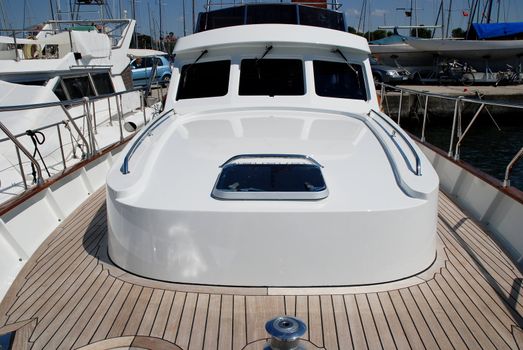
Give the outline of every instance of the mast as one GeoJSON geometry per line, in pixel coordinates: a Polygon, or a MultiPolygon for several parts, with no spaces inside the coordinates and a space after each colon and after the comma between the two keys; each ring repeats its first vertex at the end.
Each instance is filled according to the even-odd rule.
{"type": "Polygon", "coordinates": [[[452,7],[452,0],[449,0],[449,7],[448,11],[447,24],[446,37],[449,37],[450,24],[452,7]]]}
{"type": "Polygon", "coordinates": [[[195,0],[192,0],[192,21],[193,33],[194,33],[196,29],[195,16],[195,0]]]}
{"type": "Polygon", "coordinates": [[[183,18],[183,28],[184,36],[188,35],[187,34],[186,29],[186,18],[185,14],[186,16],[185,9],[185,0],[182,0],[182,4],[183,18]]]}
{"type": "MultiPolygon", "coordinates": [[[[50,8],[51,12],[51,16],[52,20],[55,20],[55,17],[53,5],[53,0],[49,0],[50,8]]],[[[24,2],[24,14],[25,12],[25,0],[24,2]]],[[[24,15],[25,17],[25,14],[24,15]]],[[[24,25],[25,27],[25,24],[24,25]]]]}
{"type": "Polygon", "coordinates": [[[487,19],[486,18],[487,22],[485,23],[490,23],[491,21],[491,17],[493,4],[493,0],[489,0],[488,2],[487,19]]]}

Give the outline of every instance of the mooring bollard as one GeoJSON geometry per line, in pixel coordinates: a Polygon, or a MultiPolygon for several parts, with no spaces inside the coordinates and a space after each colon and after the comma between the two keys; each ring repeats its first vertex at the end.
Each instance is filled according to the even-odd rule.
{"type": "Polygon", "coordinates": [[[265,326],[266,330],[271,336],[271,338],[263,349],[266,350],[305,350],[304,346],[300,344],[300,337],[303,336],[306,331],[307,327],[304,322],[294,317],[288,316],[279,316],[267,322],[265,326]]]}

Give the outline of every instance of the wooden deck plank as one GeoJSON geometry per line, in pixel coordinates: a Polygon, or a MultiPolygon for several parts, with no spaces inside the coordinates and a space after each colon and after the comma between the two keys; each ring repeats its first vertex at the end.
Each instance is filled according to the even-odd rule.
{"type": "MultiPolygon", "coordinates": [[[[127,336],[136,335],[144,317],[145,312],[151,299],[153,293],[153,289],[149,288],[143,288],[140,293],[135,305],[133,306],[129,316],[126,321],[126,324],[122,334],[123,336],[127,336]]],[[[126,302],[123,307],[130,307],[128,303],[126,302]]],[[[125,318],[123,315],[120,317],[125,318]]]]}
{"type": "MultiPolygon", "coordinates": [[[[434,314],[430,306],[418,286],[414,286],[408,289],[413,300],[416,304],[422,316],[429,328],[433,336],[438,348],[449,349],[453,347],[437,318],[434,314]]],[[[431,347],[435,345],[435,342],[429,346],[425,341],[425,339],[422,339],[427,346],[427,347],[431,347]]]]}
{"type": "Polygon", "coordinates": [[[39,344],[45,344],[46,347],[51,348],[57,348],[67,336],[77,321],[82,317],[85,310],[96,294],[102,287],[108,277],[107,271],[101,271],[101,272],[92,284],[87,284],[88,289],[84,295],[78,294],[72,297],[64,307],[62,311],[54,318],[47,328],[45,332],[34,344],[35,348],[39,348],[39,344]]]}
{"type": "Polygon", "coordinates": [[[187,293],[181,292],[176,292],[175,294],[173,303],[171,308],[166,327],[164,335],[164,339],[173,343],[175,342],[177,336],[181,318],[184,307],[185,301],[186,301],[187,293]]]}
{"type": "Polygon", "coordinates": [[[160,305],[164,292],[164,290],[159,289],[155,289],[153,292],[148,304],[148,305],[137,333],[134,333],[140,335],[149,336],[158,312],[160,305]]]}
{"type": "Polygon", "coordinates": [[[209,301],[205,331],[205,335],[204,340],[203,349],[208,350],[213,349],[217,349],[218,344],[219,340],[219,332],[221,308],[221,296],[214,294],[210,296],[209,301]]]}
{"type": "Polygon", "coordinates": [[[319,347],[323,347],[323,334],[322,330],[323,328],[321,314],[320,296],[312,295],[308,297],[308,316],[309,340],[314,344],[319,347]]]}
{"type": "MultiPolygon", "coordinates": [[[[448,283],[446,279],[441,275],[436,275],[435,280],[447,298],[458,313],[459,317],[463,319],[464,323],[473,335],[480,347],[485,348],[489,348],[493,349],[494,345],[490,341],[482,329],[478,324],[475,318],[469,313],[468,309],[462,302],[448,283]]],[[[443,274],[446,271],[442,271],[443,274]]],[[[462,332],[461,328],[459,332],[462,332]]]]}
{"type": "Polygon", "coordinates": [[[409,288],[399,290],[402,299],[404,303],[420,337],[426,349],[434,349],[438,347],[433,335],[432,330],[430,326],[426,321],[423,316],[416,302],[412,296],[409,288]]]}
{"type": "Polygon", "coordinates": [[[334,314],[336,327],[336,331],[338,338],[338,344],[340,349],[347,349],[349,350],[354,349],[351,338],[351,336],[345,303],[342,295],[333,295],[332,298],[334,314]]]}
{"type": "MultiPolygon", "coordinates": [[[[220,316],[219,326],[218,345],[218,349],[233,349],[233,344],[232,340],[233,336],[233,295],[224,295],[221,297],[220,316]]],[[[209,342],[213,342],[210,339],[209,342]]]]}
{"type": "Polygon", "coordinates": [[[234,295],[233,300],[233,315],[232,348],[233,350],[242,349],[247,343],[246,317],[246,309],[245,296],[234,295]]]}
{"type": "Polygon", "coordinates": [[[421,349],[425,348],[417,329],[409,313],[407,308],[404,303],[399,291],[395,290],[388,293],[406,336],[408,341],[411,348],[416,349],[421,349]]]}
{"type": "Polygon", "coordinates": [[[355,297],[361,320],[365,334],[367,344],[370,349],[381,349],[383,348],[376,326],[373,315],[368,302],[366,294],[357,294],[355,297]]]}
{"type": "Polygon", "coordinates": [[[323,329],[322,329],[324,344],[325,349],[339,349],[338,342],[338,336],[336,327],[336,323],[334,315],[334,311],[332,297],[329,295],[321,295],[320,300],[322,324],[323,329]]]}
{"type": "Polygon", "coordinates": [[[284,297],[285,303],[285,315],[292,316],[296,317],[296,296],[286,296],[284,297]]]}
{"type": "Polygon", "coordinates": [[[144,288],[140,286],[133,285],[128,295],[112,325],[107,336],[110,338],[122,336],[126,326],[135,307],[144,288]]]}
{"type": "Polygon", "coordinates": [[[159,309],[150,334],[152,337],[163,338],[165,331],[169,315],[172,305],[174,298],[175,292],[168,290],[164,292],[159,308],[159,309]]]}
{"type": "Polygon", "coordinates": [[[389,293],[385,292],[378,293],[378,298],[382,307],[384,313],[386,317],[387,322],[392,334],[394,341],[394,345],[399,349],[409,349],[410,345],[408,341],[402,326],[395,309],[390,298],[389,293]]]}
{"type": "Polygon", "coordinates": [[[268,337],[268,335],[265,330],[265,323],[269,320],[284,314],[285,307],[284,306],[284,298],[280,296],[246,296],[246,321],[247,343],[253,342],[268,337]]]}
{"type": "Polygon", "coordinates": [[[367,300],[369,304],[371,312],[373,316],[374,322],[376,326],[382,347],[385,349],[395,349],[396,347],[388,324],[385,315],[378,297],[376,293],[368,293],[367,296],[367,300]]]}
{"type": "Polygon", "coordinates": [[[90,342],[94,342],[102,340],[107,338],[112,325],[117,317],[120,310],[122,306],[125,302],[130,292],[133,287],[133,285],[126,283],[124,283],[118,292],[118,293],[105,314],[101,322],[97,324],[95,331],[90,340],[90,342]]]}
{"type": "MultiPolygon", "coordinates": [[[[115,280],[109,291],[98,306],[92,305],[97,308],[94,310],[96,310],[85,326],[82,330],[80,334],[73,344],[73,348],[76,348],[87,345],[93,337],[99,326],[103,323],[104,317],[119,294],[124,284],[121,280],[115,280]]],[[[129,291],[130,289],[130,285],[128,285],[129,291]]]]}
{"type": "Polygon", "coordinates": [[[349,324],[350,329],[353,343],[355,349],[366,349],[368,348],[364,330],[360,315],[359,309],[357,304],[355,295],[345,295],[345,299],[346,311],[348,316],[349,324]]]}
{"type": "Polygon", "coordinates": [[[31,317],[23,317],[25,318],[39,317],[39,321],[32,335],[32,341],[38,338],[41,334],[53,320],[61,314],[63,318],[64,313],[61,312],[71,299],[78,300],[85,292],[94,281],[97,276],[101,273],[101,267],[97,265],[94,259],[80,277],[75,279],[73,283],[67,284],[61,292],[54,295],[44,304],[42,308],[35,313],[30,313],[31,317]]]}
{"type": "Polygon", "coordinates": [[[72,328],[65,338],[60,344],[60,348],[70,349],[79,338],[82,332],[92,318],[95,312],[100,306],[103,300],[112,298],[108,295],[115,284],[115,279],[109,276],[108,276],[104,282],[104,284],[98,290],[94,296],[80,316],[74,324],[72,328]]]}
{"type": "Polygon", "coordinates": [[[193,326],[193,322],[199,295],[196,293],[188,293],[185,302],[182,314],[181,316],[179,330],[176,339],[175,343],[184,349],[188,348],[192,330],[193,326]]]}
{"type": "Polygon", "coordinates": [[[210,296],[209,294],[198,294],[198,299],[194,316],[193,323],[189,345],[188,347],[189,349],[198,350],[203,348],[207,319],[207,315],[209,306],[210,296]]]}
{"type": "Polygon", "coordinates": [[[303,339],[310,339],[310,329],[308,321],[308,298],[309,297],[301,295],[303,296],[296,296],[296,317],[307,323],[307,330],[303,337],[303,339]]]}

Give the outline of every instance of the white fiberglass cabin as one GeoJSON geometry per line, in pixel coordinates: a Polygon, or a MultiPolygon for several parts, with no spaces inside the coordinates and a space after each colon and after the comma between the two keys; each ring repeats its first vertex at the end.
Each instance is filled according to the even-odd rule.
{"type": "Polygon", "coordinates": [[[110,258],[121,268],[138,275],[161,280],[186,283],[245,286],[322,286],[375,284],[407,278],[429,268],[436,258],[436,215],[438,192],[438,177],[429,162],[410,138],[387,116],[380,112],[369,63],[369,48],[365,39],[338,30],[302,25],[276,24],[254,24],[206,30],[178,40],[174,51],[176,58],[164,113],[134,138],[111,169],[107,181],[108,241],[110,258]]]}

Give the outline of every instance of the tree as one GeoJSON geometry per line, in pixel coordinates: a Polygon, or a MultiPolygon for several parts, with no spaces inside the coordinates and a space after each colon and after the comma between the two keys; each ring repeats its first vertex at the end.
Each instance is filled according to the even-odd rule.
{"type": "Polygon", "coordinates": [[[452,37],[455,38],[465,38],[466,32],[461,28],[456,28],[452,30],[452,37]]]}
{"type": "Polygon", "coordinates": [[[432,31],[429,29],[427,29],[422,27],[420,28],[415,28],[411,29],[411,36],[415,37],[424,38],[431,38],[432,36],[432,31]]]}
{"type": "Polygon", "coordinates": [[[354,34],[358,35],[363,36],[363,33],[360,32],[355,28],[351,26],[349,26],[347,32],[348,30],[348,33],[354,34]]]}

